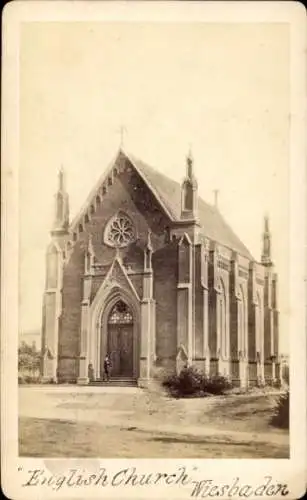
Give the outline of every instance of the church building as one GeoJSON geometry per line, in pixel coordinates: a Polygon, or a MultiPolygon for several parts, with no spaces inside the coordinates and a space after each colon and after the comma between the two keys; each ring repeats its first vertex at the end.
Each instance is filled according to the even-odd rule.
{"type": "Polygon", "coordinates": [[[121,149],[90,195],[77,217],[71,223],[69,219],[69,197],[66,189],[64,172],[60,171],[55,207],[55,218],[46,257],[46,281],[43,302],[42,355],[42,375],[44,381],[86,383],[102,381],[104,357],[108,354],[111,360],[111,378],[146,388],[159,368],[168,373],[180,372],[183,366],[194,366],[210,375],[219,374],[229,377],[238,387],[274,382],[280,379],[278,336],[277,277],[271,257],[271,239],[268,217],[265,218],[261,262],[257,262],[224,219],[217,205],[210,205],[198,196],[198,186],[191,155],[187,156],[185,177],[181,185],[121,149]]]}

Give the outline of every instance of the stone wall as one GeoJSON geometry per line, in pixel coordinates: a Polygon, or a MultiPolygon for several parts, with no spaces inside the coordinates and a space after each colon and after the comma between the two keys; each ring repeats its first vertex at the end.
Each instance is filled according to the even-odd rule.
{"type": "Polygon", "coordinates": [[[141,299],[143,294],[143,280],[144,250],[148,236],[148,230],[152,231],[151,238],[153,247],[156,251],[156,257],[154,265],[154,294],[158,297],[157,330],[156,350],[159,356],[166,362],[175,357],[174,331],[176,331],[176,305],[171,297],[175,286],[173,282],[176,271],[176,260],[177,256],[175,248],[163,250],[167,244],[166,233],[169,222],[167,218],[160,209],[156,200],[149,192],[143,181],[127,163],[123,172],[118,171],[116,176],[112,176],[96,195],[86,214],[73,227],[63,274],[63,308],[60,325],[59,338],[59,359],[58,372],[61,379],[73,379],[78,377],[78,361],[80,353],[80,333],[81,317],[82,285],[85,268],[85,254],[90,234],[95,257],[95,262],[98,266],[92,279],[91,290],[91,301],[93,301],[116,255],[116,250],[105,243],[104,235],[106,227],[111,217],[119,210],[126,213],[134,223],[136,228],[137,238],[135,242],[119,251],[120,256],[131,281],[141,299]],[[167,302],[164,297],[168,298],[167,302]]]}
{"type": "Polygon", "coordinates": [[[168,244],[153,254],[153,274],[154,278],[153,289],[153,295],[156,302],[156,352],[158,365],[168,368],[174,367],[175,363],[177,342],[177,273],[178,251],[176,242],[168,244]]]}

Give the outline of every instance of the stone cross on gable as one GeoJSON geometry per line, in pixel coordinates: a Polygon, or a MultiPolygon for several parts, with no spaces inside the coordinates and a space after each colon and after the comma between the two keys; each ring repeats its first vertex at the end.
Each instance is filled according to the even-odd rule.
{"type": "Polygon", "coordinates": [[[126,127],[122,125],[118,130],[118,132],[120,135],[120,147],[123,147],[124,145],[124,137],[126,132],[127,134],[127,130],[126,127]]]}
{"type": "Polygon", "coordinates": [[[214,204],[216,208],[218,207],[218,203],[219,191],[220,190],[216,189],[214,191],[214,204]]]}

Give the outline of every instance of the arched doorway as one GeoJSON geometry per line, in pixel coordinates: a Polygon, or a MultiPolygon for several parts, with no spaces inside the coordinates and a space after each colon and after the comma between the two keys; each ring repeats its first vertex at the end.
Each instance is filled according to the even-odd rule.
{"type": "Polygon", "coordinates": [[[133,377],[133,367],[134,349],[133,340],[134,334],[133,321],[133,315],[131,310],[123,300],[118,300],[112,308],[109,314],[107,322],[107,351],[109,354],[111,361],[111,377],[133,377]]]}

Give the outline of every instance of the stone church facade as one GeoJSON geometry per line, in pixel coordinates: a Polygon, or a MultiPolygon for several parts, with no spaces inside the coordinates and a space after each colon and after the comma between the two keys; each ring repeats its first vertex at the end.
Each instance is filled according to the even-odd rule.
{"type": "Polygon", "coordinates": [[[180,371],[184,365],[193,365],[207,373],[225,375],[239,386],[279,381],[277,278],[271,258],[271,240],[268,217],[265,222],[261,263],[257,262],[224,220],[217,206],[210,206],[198,196],[198,187],[191,156],[186,159],[186,175],[181,185],[163,175],[121,149],[75,219],[69,222],[69,202],[63,171],[59,172],[59,183],[55,206],[55,219],[46,256],[46,283],[43,302],[42,357],[42,375],[45,380],[83,384],[102,379],[104,356],[109,353],[112,366],[111,377],[147,386],[159,366],[170,372],[180,371]]]}

